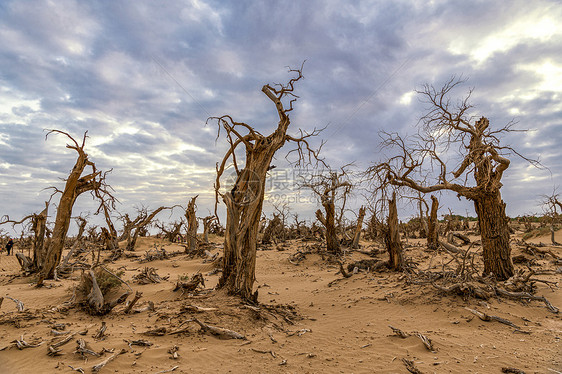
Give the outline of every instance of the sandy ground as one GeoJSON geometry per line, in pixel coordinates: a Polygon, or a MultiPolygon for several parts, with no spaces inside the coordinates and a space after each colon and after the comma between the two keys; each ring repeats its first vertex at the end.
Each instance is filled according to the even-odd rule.
{"type": "MultiPolygon", "coordinates": [[[[287,261],[290,255],[312,243],[294,241],[283,251],[271,250],[258,252],[257,281],[260,303],[277,306],[283,313],[270,312],[265,307],[256,312],[246,307],[238,300],[218,291],[192,297],[172,291],[179,276],[203,272],[207,290],[216,284],[219,275],[208,275],[214,265],[182,255],[166,260],[141,264],[133,259],[121,259],[109,267],[126,271],[122,278],[143,294],[137,307],[146,306],[148,301],[154,302],[157,310],[125,315],[123,304],[104,317],[93,317],[76,308],[63,312],[49,310],[68,300],[79,278],[79,272],[74,272],[74,278],[61,281],[47,281],[47,287],[35,289],[30,278],[17,277],[19,266],[14,256],[0,256],[0,296],[11,296],[23,302],[28,312],[18,313],[14,302],[5,298],[0,310],[0,349],[8,347],[0,352],[0,373],[72,373],[70,366],[92,373],[92,367],[112,355],[80,357],[75,351],[77,338],[83,338],[92,350],[98,352],[104,349],[127,350],[103,368],[101,373],[161,373],[174,368],[174,373],[408,373],[401,359],[412,360],[422,373],[501,373],[501,367],[514,367],[529,373],[562,373],[562,320],[560,314],[550,313],[541,302],[524,303],[506,299],[477,300],[442,294],[431,286],[407,285],[403,275],[387,272],[353,274],[351,278],[343,279],[336,266],[324,260],[317,254],[309,254],[297,266],[287,261]],[[213,325],[243,333],[247,340],[223,340],[201,333],[195,323],[186,321],[194,317],[213,325]],[[68,332],[88,331],[84,336],[76,335],[60,348],[62,355],[54,357],[47,356],[47,345],[63,338],[50,335],[54,323],[64,323],[68,332]],[[160,276],[169,276],[168,280],[156,284],[136,285],[131,278],[146,266],[155,267],[160,276]],[[496,322],[483,322],[467,311],[465,306],[507,319],[528,333],[514,332],[515,328],[496,322]],[[426,349],[419,338],[413,335],[402,339],[392,333],[389,324],[408,333],[418,332],[430,338],[436,350],[432,352],[426,349]],[[141,333],[158,327],[166,327],[168,331],[188,327],[184,333],[161,336],[146,336],[141,333]],[[39,347],[19,350],[10,342],[23,336],[28,343],[43,342],[39,347]],[[107,322],[107,335],[103,341],[92,338],[103,322],[107,322]],[[196,313],[185,310],[187,305],[217,309],[196,313]],[[127,344],[138,339],[148,340],[152,345],[148,347],[127,344]],[[173,359],[169,351],[175,345],[180,358],[173,359]]],[[[556,307],[562,307],[562,292],[539,283],[537,294],[546,296],[556,307]]],[[[406,249],[406,254],[421,264],[440,260],[417,246],[406,249]]],[[[141,254],[160,241],[153,238],[141,238],[136,252],[141,254]]],[[[359,253],[349,253],[346,262],[368,257],[359,253]]],[[[540,278],[560,282],[560,273],[540,278]]],[[[180,246],[167,243],[167,251],[182,250],[180,246]]],[[[548,238],[534,238],[532,242],[548,242],[548,238]]],[[[558,255],[562,255],[562,248],[552,248],[558,255]]],[[[548,269],[548,258],[540,262],[548,269]]],[[[384,260],[387,254],[381,253],[377,258],[384,260]]]]}

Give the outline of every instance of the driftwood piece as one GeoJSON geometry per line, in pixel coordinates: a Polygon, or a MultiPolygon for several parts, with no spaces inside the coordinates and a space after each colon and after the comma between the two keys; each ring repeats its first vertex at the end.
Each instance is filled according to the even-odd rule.
{"type": "Polygon", "coordinates": [[[446,251],[458,254],[465,252],[461,249],[451,244],[447,243],[443,241],[439,241],[439,243],[446,251]]]}
{"type": "Polygon", "coordinates": [[[130,348],[134,345],[141,346],[149,347],[153,345],[151,342],[143,339],[137,339],[139,340],[134,340],[128,341],[130,340],[123,340],[128,344],[130,348]]]}
{"type": "Polygon", "coordinates": [[[135,275],[133,278],[135,282],[142,285],[147,284],[155,283],[159,283],[168,278],[167,276],[165,277],[160,277],[157,273],[155,268],[151,267],[145,267],[140,273],[135,275]]]}
{"type": "Polygon", "coordinates": [[[191,292],[195,291],[198,287],[200,285],[206,286],[205,285],[203,276],[201,273],[197,273],[192,276],[192,278],[187,282],[179,281],[177,282],[173,291],[182,290],[182,295],[186,292],[191,292]]]}
{"type": "Polygon", "coordinates": [[[130,313],[132,308],[142,296],[142,292],[136,291],[134,296],[130,303],[129,303],[124,311],[125,315],[126,314],[130,313]]]}
{"type": "Polygon", "coordinates": [[[502,367],[502,373],[519,374],[526,374],[524,371],[516,368],[508,367],[502,367]]]}
{"type": "Polygon", "coordinates": [[[166,327],[159,327],[161,328],[157,328],[150,330],[146,331],[142,333],[143,335],[154,336],[162,336],[166,335],[167,331],[166,327]]]}
{"type": "Polygon", "coordinates": [[[12,341],[19,350],[22,350],[26,348],[34,348],[38,347],[44,343],[43,341],[42,341],[38,343],[29,343],[24,340],[24,336],[23,334],[20,338],[13,341],[12,341]]]}
{"type": "Polygon", "coordinates": [[[436,352],[436,350],[434,346],[433,347],[433,343],[430,338],[418,332],[414,334],[422,341],[422,342],[426,348],[427,349],[432,352],[436,352]]]}
{"type": "Polygon", "coordinates": [[[527,292],[510,292],[496,287],[496,292],[501,295],[515,299],[526,299],[531,300],[542,301],[546,306],[548,310],[554,313],[558,313],[559,309],[551,304],[544,296],[539,296],[533,295],[527,292]]]}
{"type": "Polygon", "coordinates": [[[87,355],[91,355],[97,357],[101,356],[100,355],[100,354],[88,348],[87,344],[84,339],[78,339],[77,342],[77,349],[73,352],[77,354],[78,354],[83,358],[87,357],[85,356],[87,355]]]}
{"type": "Polygon", "coordinates": [[[420,370],[416,368],[414,362],[405,358],[403,358],[402,361],[409,372],[415,374],[423,374],[420,370]]]}
{"type": "Polygon", "coordinates": [[[467,310],[481,319],[480,320],[488,322],[492,321],[496,321],[498,322],[520,330],[520,327],[508,320],[497,316],[489,315],[485,313],[466,307],[464,308],[467,310]]]}
{"type": "Polygon", "coordinates": [[[24,303],[17,299],[13,298],[9,296],[5,296],[5,298],[7,298],[13,301],[16,305],[16,307],[19,312],[23,312],[25,310],[24,303]]]}
{"type": "Polygon", "coordinates": [[[100,328],[93,336],[94,339],[99,340],[103,340],[105,337],[105,332],[107,328],[106,322],[102,320],[102,324],[100,328]]]}
{"type": "Polygon", "coordinates": [[[153,301],[148,301],[148,305],[142,308],[132,310],[132,313],[140,313],[146,311],[155,311],[156,309],[153,301]]]}
{"type": "Polygon", "coordinates": [[[467,245],[471,243],[471,240],[465,235],[461,233],[456,232],[452,232],[452,235],[457,238],[461,240],[463,243],[463,245],[467,245]]]}
{"type": "Polygon", "coordinates": [[[175,345],[166,352],[170,354],[171,354],[171,359],[178,359],[179,357],[178,350],[179,352],[179,347],[176,345],[175,345]]]}
{"type": "Polygon", "coordinates": [[[82,374],[85,374],[85,371],[80,367],[78,367],[76,368],[70,365],[67,366],[72,369],[74,371],[76,371],[82,374]]]}
{"type": "Polygon", "coordinates": [[[218,310],[217,308],[209,307],[202,307],[195,305],[190,304],[186,304],[181,306],[180,313],[187,312],[203,313],[204,312],[214,311],[218,310]]]}
{"type": "Polygon", "coordinates": [[[340,272],[344,278],[349,278],[354,274],[352,273],[348,273],[345,269],[342,262],[340,261],[338,261],[339,267],[340,268],[340,272]]]}
{"type": "Polygon", "coordinates": [[[155,373],[156,374],[162,374],[175,371],[175,370],[179,368],[179,366],[177,365],[175,366],[170,369],[163,370],[155,373]]]}
{"type": "Polygon", "coordinates": [[[455,293],[461,295],[473,295],[478,298],[486,300],[490,298],[494,295],[492,291],[489,291],[482,288],[471,282],[460,282],[452,285],[448,287],[441,286],[431,282],[432,286],[446,293],[455,293]]]}
{"type": "Polygon", "coordinates": [[[218,337],[221,339],[240,339],[247,340],[245,336],[237,332],[227,329],[206,324],[202,322],[195,318],[191,320],[195,322],[201,327],[201,331],[218,337]]]}
{"type": "Polygon", "coordinates": [[[51,343],[49,346],[49,347],[58,348],[67,343],[76,335],[76,332],[72,333],[63,339],[60,340],[56,342],[51,343]]]}
{"type": "Polygon", "coordinates": [[[124,349],[120,350],[122,351],[116,353],[97,364],[92,367],[92,372],[96,373],[100,371],[103,367],[113,360],[118,356],[124,353],[126,353],[126,350],[124,349]]]}
{"type": "Polygon", "coordinates": [[[410,336],[410,334],[406,333],[403,331],[399,329],[389,325],[388,327],[392,329],[395,335],[399,336],[401,338],[406,338],[410,336]]]}
{"type": "Polygon", "coordinates": [[[100,312],[104,303],[104,298],[100,288],[97,281],[95,274],[93,270],[89,270],[89,274],[92,282],[92,288],[90,292],[87,297],[88,304],[96,313],[100,312]]]}

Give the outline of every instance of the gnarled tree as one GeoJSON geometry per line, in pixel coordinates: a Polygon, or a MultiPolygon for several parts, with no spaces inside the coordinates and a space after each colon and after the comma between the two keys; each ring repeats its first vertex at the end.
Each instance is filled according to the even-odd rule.
{"type": "MultiPolygon", "coordinates": [[[[505,157],[509,154],[521,155],[510,147],[500,145],[500,137],[502,133],[512,131],[511,124],[496,130],[491,129],[489,121],[485,116],[473,122],[469,113],[471,106],[468,102],[470,93],[455,105],[450,102],[449,94],[461,82],[452,77],[440,90],[426,84],[420,93],[431,107],[421,121],[422,128],[417,135],[408,140],[397,134],[383,134],[383,146],[398,150],[397,154],[386,161],[374,165],[368,169],[368,173],[377,180],[390,185],[405,187],[424,193],[429,193],[442,190],[449,190],[472,201],[477,214],[483,244],[484,274],[493,274],[499,279],[506,279],[513,275],[513,267],[509,242],[509,230],[505,207],[500,191],[503,174],[510,164],[510,160],[505,157]],[[460,150],[458,163],[452,172],[450,159],[455,145],[460,150]]],[[[535,161],[525,159],[536,165],[535,161]]]]}
{"type": "Polygon", "coordinates": [[[102,195],[110,200],[114,199],[108,191],[108,187],[105,182],[106,173],[97,170],[95,164],[89,160],[84,148],[87,136],[87,131],[83,137],[81,145],[68,133],[58,130],[51,130],[46,134],[46,138],[52,133],[65,135],[70,139],[71,143],[66,145],[67,148],[74,150],[79,154],[74,166],[66,180],[64,190],[55,189],[55,193],[61,193],[61,197],[57,207],[57,211],[53,233],[47,250],[43,259],[37,284],[38,286],[42,285],[44,279],[52,278],[56,268],[60,262],[72,214],[72,210],[75,202],[78,196],[85,192],[91,191],[93,196],[102,195]],[[88,166],[91,170],[90,174],[82,175],[88,166]]]}
{"type": "Polygon", "coordinates": [[[279,118],[276,130],[267,136],[261,134],[250,125],[235,121],[228,115],[211,118],[218,121],[219,129],[223,128],[226,132],[226,137],[230,146],[221,162],[217,164],[217,176],[215,184],[217,205],[220,196],[225,203],[227,211],[222,275],[219,281],[219,287],[225,288],[230,293],[251,301],[257,301],[257,291],[253,293],[254,286],[258,227],[262,213],[266,177],[273,155],[287,142],[295,142],[297,146],[296,150],[301,161],[306,155],[310,159],[318,154],[310,149],[307,138],[317,134],[316,129],[311,133],[301,132],[299,138],[286,134],[290,123],[289,113],[293,110],[293,103],[298,99],[294,92],[294,84],[303,77],[301,69],[289,70],[298,75],[285,85],[264,85],[261,90],[275,105],[279,118]],[[224,192],[220,191],[221,185],[220,180],[228,165],[233,165],[236,181],[224,192]],[[241,147],[245,151],[241,154],[237,154],[241,147]],[[288,98],[290,103],[284,103],[288,98]]]}

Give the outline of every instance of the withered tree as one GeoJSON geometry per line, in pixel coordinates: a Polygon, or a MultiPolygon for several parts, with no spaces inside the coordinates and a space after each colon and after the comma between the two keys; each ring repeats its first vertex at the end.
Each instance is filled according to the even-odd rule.
{"type": "Polygon", "coordinates": [[[211,228],[212,223],[217,219],[215,216],[207,216],[203,218],[200,219],[203,223],[203,242],[205,243],[209,243],[209,232],[211,228]]]}
{"type": "MultiPolygon", "coordinates": [[[[474,203],[482,238],[484,266],[484,274],[493,274],[499,279],[506,279],[513,275],[513,267],[509,242],[509,230],[505,207],[500,191],[503,174],[510,164],[507,154],[521,155],[508,146],[500,146],[500,135],[513,130],[511,124],[496,130],[491,128],[489,120],[485,116],[473,121],[469,113],[471,106],[468,101],[470,93],[463,99],[454,104],[449,99],[450,92],[462,82],[452,78],[440,90],[426,84],[419,92],[430,106],[428,113],[420,120],[421,128],[417,135],[411,138],[405,138],[397,134],[383,134],[383,147],[398,150],[396,155],[369,168],[368,173],[387,184],[410,188],[425,194],[442,190],[450,190],[474,203]],[[454,147],[458,147],[459,163],[453,169],[451,160],[454,147]]],[[[536,165],[534,160],[525,159],[536,165]]]]}
{"type": "Polygon", "coordinates": [[[130,251],[134,251],[135,246],[138,238],[145,228],[150,224],[157,214],[164,210],[172,209],[175,207],[168,207],[162,206],[149,213],[146,207],[139,207],[137,217],[133,220],[133,224],[128,226],[129,234],[127,235],[128,239],[127,241],[126,250],[130,251]]]}
{"type": "Polygon", "coordinates": [[[351,246],[351,248],[359,248],[359,242],[361,234],[363,224],[364,216],[365,218],[366,208],[362,205],[359,210],[359,211],[356,223],[355,230],[351,246]]]}
{"type": "Polygon", "coordinates": [[[225,288],[229,293],[238,295],[247,300],[257,301],[257,291],[253,293],[255,274],[257,235],[263,206],[265,181],[273,155],[287,142],[295,142],[297,146],[296,150],[301,161],[304,157],[316,157],[317,153],[310,149],[307,138],[317,134],[316,129],[311,133],[300,132],[300,136],[296,137],[286,134],[290,123],[289,113],[293,110],[293,104],[297,99],[294,90],[294,84],[303,78],[302,69],[289,70],[297,75],[284,85],[264,85],[261,90],[275,105],[279,118],[276,130],[269,135],[263,135],[250,125],[240,122],[236,122],[228,115],[212,119],[218,120],[219,134],[221,128],[225,130],[229,148],[221,162],[217,164],[217,175],[215,186],[217,205],[220,195],[226,206],[227,212],[222,275],[219,281],[219,287],[225,288]],[[221,178],[230,164],[234,167],[235,181],[225,192],[221,192],[221,178]]]}
{"type": "Polygon", "coordinates": [[[61,134],[66,136],[71,142],[65,146],[77,152],[78,156],[74,166],[66,180],[64,189],[60,190],[54,187],[56,193],[60,193],[61,195],[57,209],[54,228],[50,242],[43,259],[37,284],[38,286],[42,285],[44,279],[52,278],[55,270],[60,261],[66,238],[72,214],[72,210],[75,202],[79,195],[85,192],[92,191],[94,198],[98,194],[106,197],[110,200],[114,200],[111,195],[105,182],[106,173],[97,170],[95,164],[89,160],[88,155],[85,153],[84,148],[87,136],[87,131],[83,137],[81,145],[68,133],[58,130],[49,130],[46,137],[51,134],[61,134]],[[89,174],[82,175],[87,168],[91,169],[89,174]]]}
{"type": "Polygon", "coordinates": [[[392,192],[392,197],[388,202],[388,214],[386,227],[384,231],[385,241],[386,247],[389,254],[389,258],[388,265],[390,269],[398,271],[403,269],[404,264],[403,253],[403,249],[400,238],[399,229],[399,224],[397,207],[396,192],[392,192]]]}
{"type": "Polygon", "coordinates": [[[546,216],[550,222],[551,243],[554,245],[560,245],[555,239],[555,228],[560,219],[560,214],[558,211],[562,212],[562,204],[559,194],[555,190],[549,195],[542,195],[542,203],[544,211],[546,216]]]}
{"type": "Polygon", "coordinates": [[[350,181],[346,167],[342,167],[340,171],[329,170],[326,172],[322,172],[305,177],[306,181],[300,185],[303,187],[311,189],[319,199],[324,211],[318,209],[315,214],[317,219],[324,226],[327,251],[335,254],[339,254],[340,248],[340,242],[338,236],[338,228],[341,223],[347,199],[353,187],[350,181]],[[336,213],[336,205],[339,209],[336,213]]]}
{"type": "Polygon", "coordinates": [[[439,204],[438,198],[431,194],[431,199],[432,201],[430,213],[428,218],[427,231],[427,245],[429,249],[438,249],[438,228],[439,224],[437,216],[438,212],[439,204]]]}

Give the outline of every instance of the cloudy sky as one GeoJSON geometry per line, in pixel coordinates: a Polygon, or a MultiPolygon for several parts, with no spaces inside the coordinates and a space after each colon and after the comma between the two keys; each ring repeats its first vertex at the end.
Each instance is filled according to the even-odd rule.
{"type": "MultiPolygon", "coordinates": [[[[300,97],[291,116],[291,131],[328,126],[319,137],[327,142],[322,154],[333,168],[354,161],[358,171],[383,157],[378,149],[380,130],[414,133],[418,118],[424,113],[424,106],[414,92],[427,82],[439,86],[454,74],[469,79],[455,95],[461,96],[473,87],[474,116],[486,115],[494,126],[502,126],[512,120],[531,132],[510,135],[505,141],[530,158],[539,158],[548,169],[540,170],[515,157],[505,176],[502,192],[511,216],[539,211],[539,195],[550,193],[562,180],[562,3],[555,1],[221,1],[188,0],[184,1],[1,1],[0,5],[0,214],[16,218],[39,211],[50,193],[43,188],[63,185],[62,180],[73,166],[77,154],[65,147],[67,139],[57,134],[45,140],[45,129],[61,129],[80,139],[87,129],[86,152],[101,170],[114,169],[108,178],[120,203],[117,209],[126,213],[141,205],[151,208],[171,204],[185,204],[190,197],[199,193],[199,216],[212,211],[214,167],[226,150],[224,138],[216,139],[216,123],[205,124],[207,117],[228,114],[266,134],[276,127],[276,109],[261,91],[262,84],[288,81],[287,66],[299,67],[305,59],[304,78],[295,91],[300,97]]],[[[81,196],[74,212],[92,210],[90,196],[81,196]]],[[[316,206],[303,203],[290,208],[308,216],[316,206]]],[[[474,212],[471,204],[459,201],[455,208],[459,213],[474,212]]],[[[285,146],[274,163],[284,170],[285,146]]]]}

